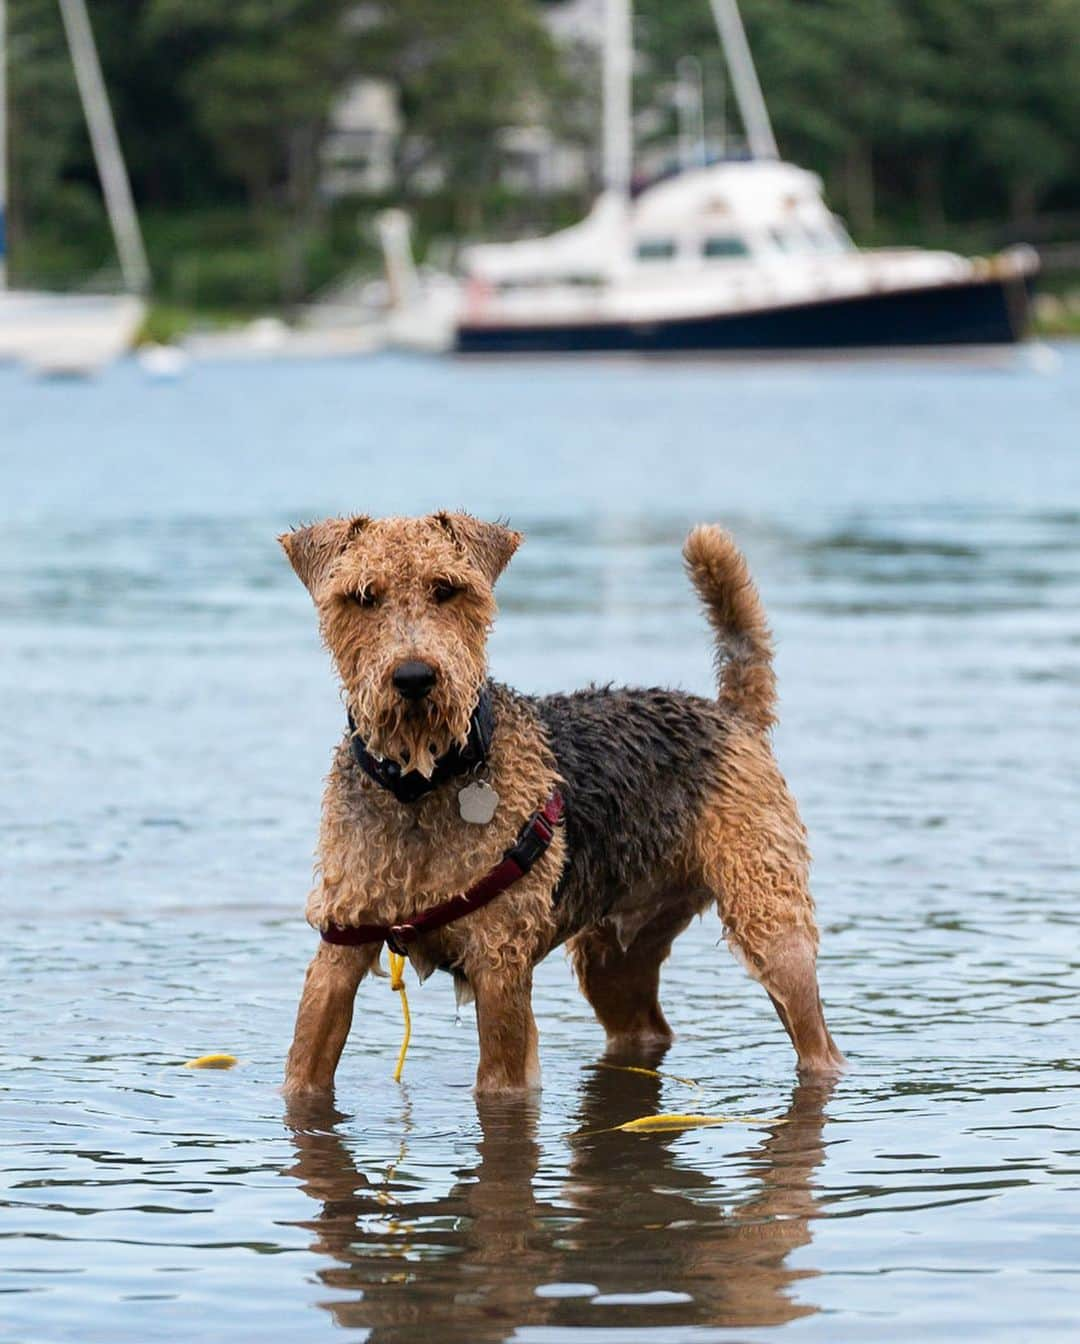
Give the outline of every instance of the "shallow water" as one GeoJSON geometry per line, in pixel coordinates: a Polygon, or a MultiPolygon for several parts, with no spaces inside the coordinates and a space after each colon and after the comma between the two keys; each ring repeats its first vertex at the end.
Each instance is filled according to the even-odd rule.
{"type": "Polygon", "coordinates": [[[196,368],[177,384],[151,384],[129,366],[94,384],[42,384],[0,371],[0,682],[3,1073],[0,1109],[0,1337],[19,1341],[318,1340],[335,1332],[378,1341],[593,1341],[1066,1339],[1080,1322],[1080,957],[1076,805],[1080,758],[1080,350],[1066,350],[1057,374],[948,363],[765,366],[467,365],[385,358],[338,363],[196,368]],[[529,537],[504,579],[492,670],[537,692],[596,679],[711,688],[709,639],[678,563],[686,527],[706,517],[733,526],[747,550],[777,631],[783,716],[776,749],[812,833],[827,1014],[853,1068],[833,1090],[795,1087],[791,1054],[767,1001],[721,947],[715,918],[691,927],[665,970],[664,1002],[680,1037],[654,1077],[601,1067],[602,1038],[559,953],[542,968],[536,998],[546,1088],[536,1105],[477,1107],[469,1091],[477,1044],[441,975],[413,993],[414,1041],[401,1088],[390,1081],[401,1021],[386,982],[366,983],[332,1113],[285,1116],[276,1089],[312,935],[302,921],[322,776],[343,717],[306,601],[273,541],[288,523],[337,511],[414,511],[456,505],[510,517],[529,537]],[[662,1135],[611,1132],[623,1120],[664,1110],[726,1113],[751,1123],[662,1135]],[[214,1049],[241,1057],[233,1072],[184,1072],[181,1061],[214,1049]]]}

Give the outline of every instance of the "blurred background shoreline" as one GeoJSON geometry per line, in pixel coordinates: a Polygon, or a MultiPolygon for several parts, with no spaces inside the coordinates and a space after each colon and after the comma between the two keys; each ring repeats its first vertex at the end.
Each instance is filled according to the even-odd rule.
{"type": "MultiPolygon", "coordinates": [[[[541,234],[581,219],[603,183],[599,122],[604,0],[474,0],[469,5],[407,0],[388,6],[345,0],[295,0],[224,7],[201,0],[94,0],[89,13],[145,238],[154,287],[140,339],[167,342],[194,331],[264,318],[292,320],[382,275],[376,219],[390,205],[409,210],[417,257],[442,270],[468,242],[541,234]]],[[[1034,328],[1043,335],[1080,333],[1080,5],[1074,0],[968,0],[961,5],[941,0],[744,0],[741,10],[784,158],[818,173],[859,247],[915,244],[983,254],[1022,241],[1036,246],[1042,265],[1034,328]]],[[[116,284],[116,260],[56,0],[8,0],[9,284],[33,289],[105,289],[116,284]]],[[[706,163],[742,154],[743,130],[707,0],[641,0],[633,6],[635,176],[655,180],[683,161],[688,134],[706,163]]]]}

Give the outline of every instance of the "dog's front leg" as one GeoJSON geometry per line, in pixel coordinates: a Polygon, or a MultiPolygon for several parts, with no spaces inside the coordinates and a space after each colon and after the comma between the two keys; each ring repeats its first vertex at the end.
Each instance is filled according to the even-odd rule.
{"type": "Polygon", "coordinates": [[[483,968],[469,974],[475,994],[480,1051],[476,1090],[481,1095],[516,1093],[540,1089],[540,1077],[537,1030],[531,1007],[532,969],[505,965],[498,968],[483,968]]]}
{"type": "Polygon", "coordinates": [[[361,981],[375,960],[377,949],[370,946],[350,947],[321,942],[308,968],[297,1016],[293,1042],[288,1055],[283,1091],[289,1099],[332,1093],[335,1072],[351,1026],[355,995],[361,981]]]}

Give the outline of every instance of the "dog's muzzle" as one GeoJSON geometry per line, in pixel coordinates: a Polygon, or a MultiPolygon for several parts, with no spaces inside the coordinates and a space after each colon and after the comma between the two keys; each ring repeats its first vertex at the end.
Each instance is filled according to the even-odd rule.
{"type": "Polygon", "coordinates": [[[437,677],[436,670],[426,663],[418,660],[409,660],[398,665],[391,677],[392,684],[401,697],[410,701],[417,701],[426,697],[435,686],[437,677]]]}

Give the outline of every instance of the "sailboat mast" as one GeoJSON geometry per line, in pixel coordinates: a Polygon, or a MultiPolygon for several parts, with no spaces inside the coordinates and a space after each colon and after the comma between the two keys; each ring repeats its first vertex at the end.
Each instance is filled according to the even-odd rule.
{"type": "Polygon", "coordinates": [[[6,0],[0,0],[0,290],[6,289],[6,216],[8,175],[7,154],[7,82],[6,78],[7,64],[6,41],[6,0]]]}
{"type": "Polygon", "coordinates": [[[150,271],[128,179],[111,112],[84,0],[58,0],[100,181],[126,287],[132,293],[144,293],[149,289],[150,271]]]}
{"type": "Polygon", "coordinates": [[[711,0],[712,11],[718,29],[751,156],[756,159],[779,159],[779,153],[768,112],[744,30],[736,0],[711,0]]]}
{"type": "Polygon", "coordinates": [[[629,195],[632,169],[632,30],[630,0],[605,0],[603,79],[603,157],[604,185],[607,190],[625,197],[629,195]]]}

